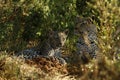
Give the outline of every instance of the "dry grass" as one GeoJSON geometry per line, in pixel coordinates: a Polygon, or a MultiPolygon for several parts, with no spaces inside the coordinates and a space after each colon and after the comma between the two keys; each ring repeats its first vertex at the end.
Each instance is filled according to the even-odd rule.
{"type": "MultiPolygon", "coordinates": [[[[20,59],[16,57],[5,55],[5,52],[2,52],[0,56],[0,80],[9,80],[7,79],[12,80],[57,80],[55,79],[60,80],[71,80],[69,76],[64,76],[66,75],[59,72],[60,68],[57,67],[59,66],[57,63],[56,68],[54,66],[54,70],[53,72],[53,67],[51,67],[49,63],[50,63],[50,62],[45,65],[39,64],[38,66],[38,63],[41,61],[37,60],[40,61],[37,63],[36,64],[35,60],[30,62],[30,61],[26,63],[26,61],[22,59],[20,59]],[[45,66],[47,66],[48,64],[48,68],[45,68],[45,66]],[[51,69],[49,72],[50,67],[52,68],[52,72],[51,69]]],[[[48,61],[44,61],[42,62],[46,62],[48,61]]],[[[63,68],[62,65],[61,67],[63,68]]],[[[41,58],[40,60],[42,60],[41,58]]]]}
{"type": "MultiPolygon", "coordinates": [[[[25,62],[27,61],[18,58],[9,56],[4,53],[6,52],[1,52],[0,59],[0,80],[119,80],[120,72],[119,66],[120,68],[120,63],[119,61],[115,61],[107,59],[107,57],[102,57],[101,60],[89,60],[89,62],[87,63],[83,63],[79,58],[74,56],[75,60],[72,61],[76,61],[74,63],[72,62],[68,64],[66,68],[68,72],[68,74],[62,73],[60,72],[60,68],[58,67],[55,68],[55,65],[54,67],[52,67],[49,65],[52,63],[48,64],[46,64],[46,66],[48,65],[48,68],[45,68],[45,65],[41,64],[41,62],[39,62],[44,60],[40,59],[36,59],[39,61],[37,63],[36,60],[25,62]],[[53,68],[50,70],[49,69],[51,68],[49,67],[53,68]],[[48,71],[45,71],[45,69],[48,70],[48,71]],[[53,69],[55,70],[53,71],[52,69],[53,69]]],[[[61,67],[64,69],[65,69],[65,67],[61,67]]],[[[56,66],[59,66],[58,63],[56,66]]],[[[45,62],[47,62],[47,61],[43,61],[45,62]]]]}

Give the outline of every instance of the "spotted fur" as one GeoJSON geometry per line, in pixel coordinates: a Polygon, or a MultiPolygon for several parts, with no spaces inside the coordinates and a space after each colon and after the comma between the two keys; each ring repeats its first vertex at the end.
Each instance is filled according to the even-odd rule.
{"type": "Polygon", "coordinates": [[[76,22],[75,31],[75,36],[79,37],[78,38],[76,45],[77,47],[77,53],[80,54],[86,53],[90,54],[91,57],[95,57],[96,55],[96,51],[98,50],[97,41],[97,28],[92,22],[90,19],[91,18],[82,18],[78,17],[76,22]]]}

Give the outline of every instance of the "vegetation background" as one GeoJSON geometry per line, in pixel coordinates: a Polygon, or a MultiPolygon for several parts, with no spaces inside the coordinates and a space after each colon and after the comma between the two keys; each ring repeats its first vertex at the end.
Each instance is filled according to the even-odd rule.
{"type": "MultiPolygon", "coordinates": [[[[49,30],[62,31],[66,30],[64,29],[69,29],[68,39],[67,40],[66,44],[67,50],[66,52],[72,53],[72,50],[74,50],[73,44],[75,40],[75,38],[73,32],[75,24],[75,19],[78,15],[82,17],[89,17],[93,20],[96,25],[98,29],[98,34],[99,40],[98,44],[100,48],[101,54],[104,55],[104,59],[102,59],[101,64],[96,64],[100,67],[98,68],[97,66],[98,73],[97,77],[98,78],[94,77],[94,80],[112,80],[115,78],[116,80],[120,79],[118,78],[120,71],[120,61],[114,61],[114,55],[118,55],[119,57],[120,49],[120,1],[118,0],[0,0],[0,51],[13,52],[15,52],[20,51],[29,47],[28,44],[32,44],[32,47],[37,46],[37,44],[42,43],[43,40],[47,39],[46,35],[49,30]],[[99,72],[101,69],[101,73],[99,72]],[[107,74],[110,73],[112,74],[107,74]]],[[[84,79],[86,79],[91,80],[88,78],[92,77],[93,79],[93,76],[87,77],[85,76],[88,75],[95,74],[96,71],[90,72],[90,70],[93,70],[96,65],[93,66],[93,67],[88,70],[87,69],[86,75],[84,74],[81,75],[85,75],[84,79]]],[[[80,68],[82,67],[77,67],[79,72],[81,71],[80,68]]],[[[91,62],[92,65],[95,62],[91,62]]]]}

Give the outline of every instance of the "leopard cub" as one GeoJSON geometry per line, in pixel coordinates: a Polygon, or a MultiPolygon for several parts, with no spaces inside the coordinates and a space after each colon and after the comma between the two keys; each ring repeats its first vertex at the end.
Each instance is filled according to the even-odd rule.
{"type": "Polygon", "coordinates": [[[64,45],[67,38],[67,35],[68,31],[67,30],[62,32],[53,31],[49,31],[48,36],[47,34],[47,39],[46,39],[41,47],[41,50],[40,50],[42,54],[42,55],[53,56],[57,56],[58,57],[59,56],[60,58],[61,53],[61,49],[64,45]]]}

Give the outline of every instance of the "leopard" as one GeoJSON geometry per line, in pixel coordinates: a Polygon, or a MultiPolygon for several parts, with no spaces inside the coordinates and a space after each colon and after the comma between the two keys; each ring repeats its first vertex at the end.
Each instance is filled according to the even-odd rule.
{"type": "Polygon", "coordinates": [[[74,34],[77,38],[76,45],[76,49],[77,47],[76,53],[81,55],[81,58],[85,58],[85,54],[86,55],[88,56],[89,53],[89,59],[90,58],[96,58],[98,50],[99,50],[97,43],[98,42],[97,31],[98,33],[96,25],[94,24],[93,23],[91,19],[92,18],[86,17],[81,18],[83,17],[77,17],[76,20],[76,24],[75,22],[76,25],[74,29],[74,34]]]}
{"type": "Polygon", "coordinates": [[[42,57],[53,57],[58,59],[61,63],[62,64],[66,64],[66,62],[62,57],[62,48],[64,45],[66,41],[67,37],[68,30],[62,31],[58,31],[60,32],[51,30],[47,33],[47,38],[45,39],[44,40],[41,45],[40,43],[38,46],[31,48],[23,50],[15,54],[17,56],[26,60],[27,58],[27,60],[30,59],[31,60],[35,58],[42,57]]]}

